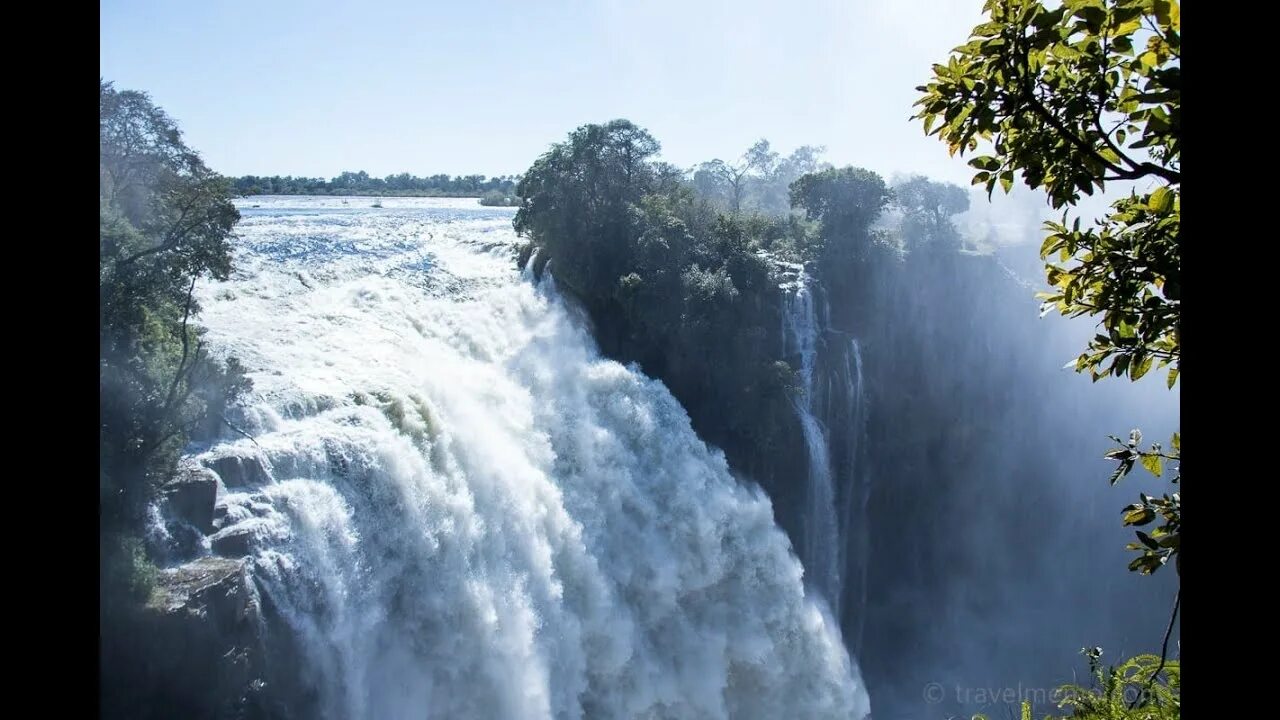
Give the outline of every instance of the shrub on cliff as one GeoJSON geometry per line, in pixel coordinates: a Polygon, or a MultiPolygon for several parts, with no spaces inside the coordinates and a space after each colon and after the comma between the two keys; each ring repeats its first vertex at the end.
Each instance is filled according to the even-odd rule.
{"type": "Polygon", "coordinates": [[[777,246],[794,251],[795,243],[786,239],[797,226],[792,220],[749,215],[722,215],[711,201],[696,194],[678,169],[654,159],[661,146],[648,132],[623,119],[580,127],[538,159],[523,177],[517,192],[524,200],[513,222],[517,232],[529,239],[540,260],[551,259],[557,285],[582,303],[595,323],[597,339],[605,352],[620,359],[640,361],[645,370],[663,379],[679,396],[703,431],[718,444],[766,442],[777,430],[775,419],[785,412],[786,384],[773,363],[779,355],[779,295],[769,262],[757,251],[777,246]]]}

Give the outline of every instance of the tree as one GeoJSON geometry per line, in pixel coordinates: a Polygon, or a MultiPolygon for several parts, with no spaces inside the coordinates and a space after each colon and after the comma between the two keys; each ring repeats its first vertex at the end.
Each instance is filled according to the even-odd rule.
{"type": "Polygon", "coordinates": [[[477,175],[452,177],[443,174],[426,177],[417,177],[407,173],[389,175],[384,178],[373,178],[363,171],[355,172],[347,171],[331,179],[282,176],[267,177],[245,176],[233,179],[232,185],[237,193],[243,195],[265,194],[316,195],[389,193],[399,195],[422,196],[481,196],[492,191],[508,196],[514,196],[517,177],[488,177],[477,175]]]}
{"type": "Polygon", "coordinates": [[[870,229],[889,199],[891,194],[879,174],[862,168],[846,167],[839,169],[830,169],[802,176],[791,185],[790,194],[792,206],[805,210],[808,219],[821,221],[822,247],[818,254],[825,261],[846,261],[863,256],[874,239],[870,229]]]}
{"type": "Polygon", "coordinates": [[[790,231],[789,221],[747,213],[721,213],[719,197],[699,196],[679,168],[654,159],[660,145],[649,133],[625,119],[579,127],[537,159],[520,180],[518,191],[522,203],[513,221],[516,231],[529,241],[517,259],[539,275],[551,266],[559,291],[574,298],[592,321],[593,336],[604,354],[622,361],[640,363],[647,373],[666,382],[681,401],[701,433],[731,454],[781,446],[791,425],[789,366],[778,362],[777,326],[769,320],[781,299],[772,262],[758,252],[790,231]]]}
{"type": "Polygon", "coordinates": [[[100,495],[103,532],[138,533],[145,507],[157,485],[168,478],[187,439],[248,386],[233,359],[225,367],[209,358],[199,333],[190,323],[199,309],[192,292],[199,277],[226,278],[231,270],[230,234],[240,215],[230,201],[230,183],[206,167],[197,154],[183,143],[177,125],[142,92],[118,91],[108,82],[100,83],[100,495]]]}
{"type": "Polygon", "coordinates": [[[761,139],[754,144],[734,163],[729,163],[718,158],[700,165],[695,172],[695,186],[705,190],[723,189],[727,191],[729,207],[735,214],[741,211],[747,182],[752,172],[766,175],[772,172],[778,161],[778,154],[772,151],[767,140],[761,139]],[[705,174],[700,180],[699,173],[705,174]]]}
{"type": "MultiPolygon", "coordinates": [[[[1067,0],[1051,9],[1039,0],[986,0],[987,21],[974,28],[969,42],[955,49],[945,64],[933,65],[933,81],[916,89],[923,95],[916,103],[926,134],[939,136],[953,154],[976,150],[980,143],[990,144],[993,153],[973,158],[974,184],[985,183],[990,195],[997,181],[1007,193],[1017,173],[1029,187],[1044,189],[1053,208],[1068,208],[1110,181],[1142,181],[1143,186],[1111,204],[1111,211],[1094,226],[1083,227],[1064,210],[1061,222],[1049,222],[1041,253],[1052,292],[1042,294],[1046,312],[1055,309],[1064,316],[1098,316],[1100,328],[1074,366],[1094,378],[1126,376],[1136,381],[1154,368],[1168,367],[1167,384],[1172,389],[1180,372],[1180,9],[1176,0],[1067,0]]],[[[1151,534],[1138,530],[1130,569],[1149,575],[1170,562],[1180,572],[1180,468],[1174,467],[1171,479],[1175,491],[1156,498],[1145,495],[1124,510],[1124,525],[1143,526],[1161,520],[1151,534]]],[[[1158,445],[1142,450],[1139,430],[1106,454],[1119,464],[1110,481],[1114,484],[1138,464],[1160,477],[1166,461],[1180,463],[1180,436],[1175,433],[1167,450],[1158,445]]],[[[1165,647],[1179,606],[1176,597],[1165,647]]],[[[1164,653],[1151,681],[1164,666],[1164,653]]]]}
{"type": "Polygon", "coordinates": [[[935,183],[922,176],[916,176],[893,187],[895,200],[905,213],[904,223],[905,234],[910,244],[917,246],[936,247],[955,249],[960,246],[960,238],[951,220],[952,216],[965,212],[969,207],[969,195],[960,187],[947,183],[935,183]]]}
{"type": "Polygon", "coordinates": [[[775,171],[780,161],[780,155],[771,149],[771,145],[767,139],[760,139],[749,148],[743,155],[743,162],[762,176],[769,176],[775,171]]]}
{"type": "MultiPolygon", "coordinates": [[[[1180,716],[1180,663],[1147,654],[1136,656],[1114,667],[1105,667],[1101,660],[1102,650],[1098,647],[1081,649],[1089,661],[1091,687],[1070,683],[1056,688],[1052,695],[1059,707],[1070,712],[1059,718],[1048,714],[1043,720],[1177,720],[1180,716]],[[1137,707],[1137,698],[1142,700],[1141,707],[1137,707]],[[1157,678],[1158,682],[1152,682],[1149,678],[1157,678]]],[[[1032,707],[1030,700],[1023,700],[1020,714],[1021,720],[1033,720],[1032,707]]],[[[989,720],[986,714],[973,715],[973,720],[989,720]]]]}
{"type": "Polygon", "coordinates": [[[712,197],[721,194],[725,195],[725,202],[733,212],[740,212],[743,186],[749,167],[744,163],[730,164],[718,158],[701,164],[695,172],[695,187],[712,197]]]}
{"type": "Polygon", "coordinates": [[[792,177],[787,184],[789,184],[802,175],[826,169],[831,166],[820,160],[820,156],[825,152],[825,146],[811,146],[805,145],[797,148],[787,157],[778,164],[778,172],[784,176],[792,177]]]}
{"type": "MultiPolygon", "coordinates": [[[[821,162],[818,157],[825,151],[821,146],[801,146],[786,157],[780,159],[775,152],[759,177],[752,182],[750,195],[757,210],[772,215],[787,215],[790,211],[789,186],[802,176],[829,168],[829,164],[821,162]]],[[[766,141],[760,141],[767,147],[766,141]]]]}
{"type": "Polygon", "coordinates": [[[587,124],[571,132],[566,142],[556,143],[533,163],[518,185],[516,193],[523,201],[512,223],[517,232],[544,245],[549,257],[574,258],[557,269],[557,280],[582,297],[593,297],[605,288],[612,289],[625,268],[639,233],[635,210],[644,196],[669,179],[670,174],[648,161],[661,150],[657,141],[645,130],[621,118],[605,124],[587,124]]]}
{"type": "Polygon", "coordinates": [[[773,150],[768,140],[762,138],[745,151],[735,164],[718,159],[699,164],[692,169],[689,179],[695,193],[735,213],[748,212],[773,216],[787,216],[791,210],[788,194],[790,184],[803,175],[831,167],[818,159],[825,148],[814,146],[801,146],[785,157],[773,150]]]}

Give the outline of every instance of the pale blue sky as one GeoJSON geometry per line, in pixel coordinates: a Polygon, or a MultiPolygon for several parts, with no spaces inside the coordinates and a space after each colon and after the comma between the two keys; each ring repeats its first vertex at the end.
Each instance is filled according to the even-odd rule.
{"type": "Polygon", "coordinates": [[[383,175],[394,172],[507,174],[522,172],[547,145],[580,124],[626,117],[649,129],[663,144],[663,158],[680,165],[736,155],[761,136],[785,152],[800,144],[826,144],[830,162],[865,166],[883,173],[917,172],[966,185],[970,173],[933,138],[924,138],[918,122],[908,122],[916,86],[927,80],[930,65],[963,41],[981,15],[981,0],[610,0],[571,2],[559,0],[443,2],[399,0],[371,3],[285,0],[184,2],[142,0],[102,0],[100,74],[123,89],[145,89],[180,122],[188,140],[214,168],[226,174],[287,174],[330,177],[347,168],[383,175]]]}

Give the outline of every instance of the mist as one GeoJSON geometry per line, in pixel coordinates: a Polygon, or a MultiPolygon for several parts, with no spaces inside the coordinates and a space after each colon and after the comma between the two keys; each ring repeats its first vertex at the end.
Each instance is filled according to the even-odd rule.
{"type": "MultiPolygon", "coordinates": [[[[985,192],[970,192],[970,209],[954,219],[975,261],[996,266],[978,273],[963,265],[930,265],[908,274],[907,286],[894,289],[895,317],[910,329],[880,331],[881,343],[896,343],[912,356],[898,359],[919,369],[903,373],[901,365],[872,370],[871,438],[915,437],[909,448],[872,465],[872,498],[864,521],[869,525],[866,606],[846,608],[846,623],[866,624],[864,643],[851,647],[865,666],[877,718],[947,717],[947,713],[1016,713],[1022,700],[1031,700],[1037,713],[1053,711],[1054,688],[1070,681],[1088,685],[1088,666],[1079,649],[1100,646],[1111,663],[1160,646],[1179,584],[1171,568],[1146,578],[1127,570],[1135,535],[1121,524],[1122,509],[1143,493],[1169,493],[1168,482],[1138,471],[1109,487],[1114,463],[1101,456],[1115,446],[1108,434],[1127,439],[1131,429],[1141,428],[1145,441],[1166,445],[1179,426],[1179,391],[1166,388],[1165,372],[1153,371],[1136,383],[1113,377],[1094,382],[1073,367],[1097,328],[1095,319],[1043,314],[1034,293],[1048,289],[1039,253],[1043,221],[1054,216],[1038,193],[1016,191],[1004,199],[988,203],[985,192]],[[905,408],[901,393],[926,398],[905,408]]],[[[1177,657],[1177,626],[1170,640],[1170,656],[1177,657]]],[[[866,338],[863,345],[873,356],[877,340],[866,338]]]]}

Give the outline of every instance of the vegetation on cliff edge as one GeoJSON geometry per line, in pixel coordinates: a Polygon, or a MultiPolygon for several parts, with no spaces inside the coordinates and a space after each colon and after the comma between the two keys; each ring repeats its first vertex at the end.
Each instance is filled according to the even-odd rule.
{"type": "Polygon", "coordinates": [[[149,590],[150,572],[140,545],[147,506],[158,487],[171,477],[182,449],[193,435],[216,431],[225,407],[250,386],[234,358],[223,363],[211,357],[193,321],[199,309],[192,292],[200,278],[225,279],[231,270],[230,235],[240,216],[232,204],[229,182],[205,166],[198,154],[183,143],[178,126],[142,92],[116,90],[111,83],[100,83],[100,517],[104,613],[119,599],[141,600],[149,590]]]}

